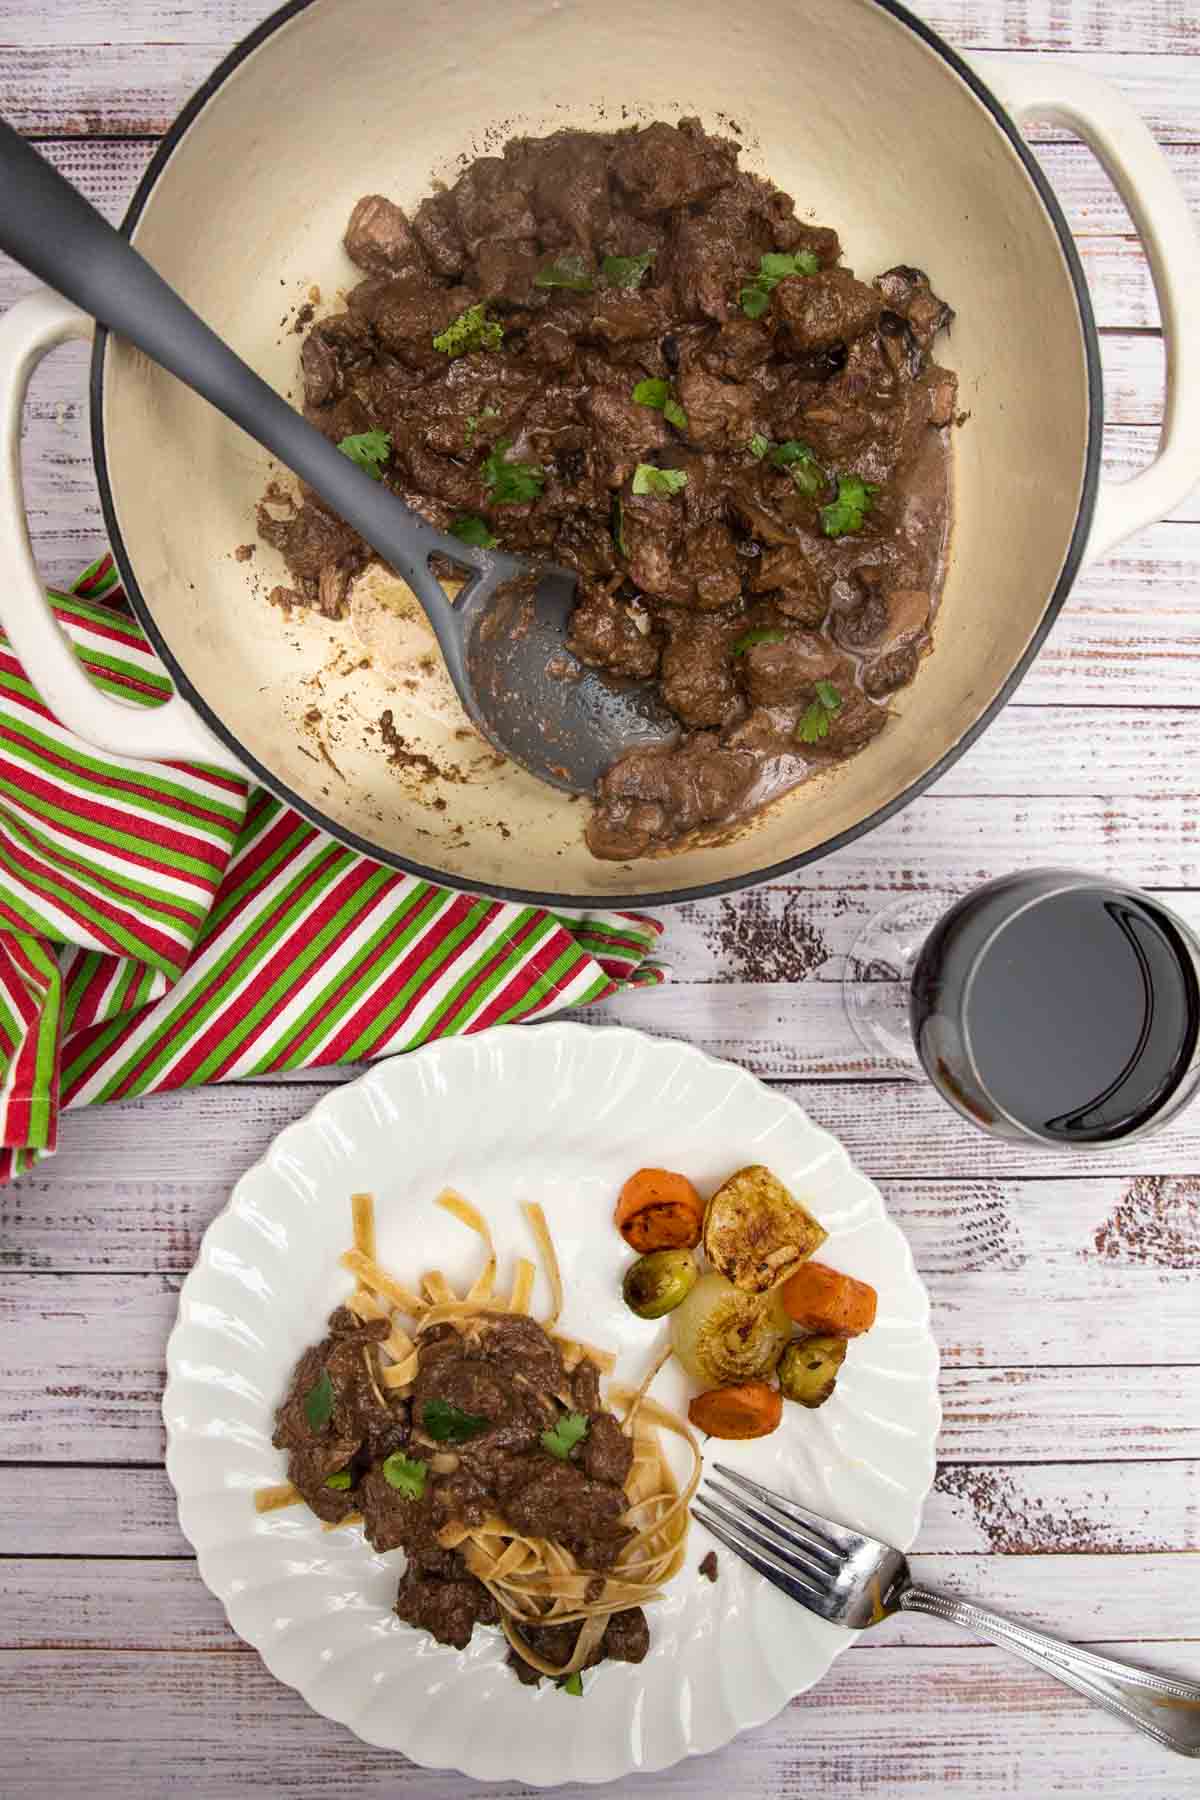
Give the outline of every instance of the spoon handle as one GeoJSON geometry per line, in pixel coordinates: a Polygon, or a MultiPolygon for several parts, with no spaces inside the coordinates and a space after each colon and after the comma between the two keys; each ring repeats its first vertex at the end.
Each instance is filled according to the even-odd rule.
{"type": "Polygon", "coordinates": [[[429,554],[439,550],[464,564],[481,567],[481,552],[435,530],[401,500],[361,470],[261,379],[185,302],[65,178],[4,121],[0,119],[0,247],[68,299],[176,376],[259,442],[305,481],[407,581],[424,605],[439,638],[457,639],[458,626],[441,586],[428,568],[429,554]]]}

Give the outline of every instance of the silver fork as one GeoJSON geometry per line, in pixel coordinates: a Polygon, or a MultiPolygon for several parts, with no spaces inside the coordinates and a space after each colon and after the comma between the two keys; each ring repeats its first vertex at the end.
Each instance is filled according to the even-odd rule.
{"type": "Polygon", "coordinates": [[[866,1628],[899,1611],[922,1612],[955,1623],[1033,1663],[1169,1749],[1200,1758],[1200,1686],[1131,1667],[1012,1622],[990,1610],[916,1586],[904,1554],[881,1541],[852,1530],[779,1495],[723,1464],[713,1465],[722,1482],[707,1476],[691,1512],[714,1537],[794,1600],[828,1621],[854,1629],[866,1628]]]}

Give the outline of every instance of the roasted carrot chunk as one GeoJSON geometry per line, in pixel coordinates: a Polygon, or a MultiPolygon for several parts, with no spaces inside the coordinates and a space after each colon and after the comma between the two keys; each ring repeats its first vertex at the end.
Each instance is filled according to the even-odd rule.
{"type": "Polygon", "coordinates": [[[782,1418],[782,1396],[779,1390],[760,1380],[710,1390],[692,1399],[688,1410],[689,1421],[701,1431],[721,1439],[749,1439],[768,1435],[776,1429],[782,1418]]]}
{"type": "Polygon", "coordinates": [[[869,1330],[876,1317],[877,1293],[873,1286],[814,1261],[809,1261],[801,1266],[782,1286],[780,1293],[785,1310],[805,1332],[849,1339],[869,1330]]]}
{"type": "Polygon", "coordinates": [[[615,1213],[615,1222],[621,1234],[634,1250],[641,1254],[660,1249],[692,1248],[699,1242],[704,1218],[704,1203],[691,1183],[680,1174],[660,1169],[646,1168],[638,1171],[627,1180],[621,1191],[615,1213]]]}

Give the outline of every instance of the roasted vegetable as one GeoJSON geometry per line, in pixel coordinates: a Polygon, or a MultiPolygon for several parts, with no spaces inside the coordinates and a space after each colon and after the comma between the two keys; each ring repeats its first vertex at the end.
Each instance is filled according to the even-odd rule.
{"type": "Polygon", "coordinates": [[[813,1260],[804,1265],[782,1285],[781,1298],[788,1313],[802,1330],[811,1334],[824,1334],[840,1338],[854,1337],[869,1329],[876,1319],[877,1293],[872,1286],[813,1260]]]}
{"type": "Polygon", "coordinates": [[[845,1358],[848,1342],[843,1338],[826,1335],[815,1335],[802,1340],[798,1339],[788,1344],[778,1364],[778,1376],[784,1397],[813,1410],[825,1403],[833,1393],[839,1370],[845,1358]]]}
{"type": "Polygon", "coordinates": [[[671,1345],[686,1370],[695,1380],[709,1386],[725,1386],[763,1377],[772,1371],[791,1332],[791,1323],[776,1295],[750,1295],[738,1289],[716,1271],[703,1274],[670,1317],[671,1345]]]}
{"type": "Polygon", "coordinates": [[[703,1229],[703,1247],[711,1264],[740,1288],[758,1294],[776,1286],[819,1249],[828,1234],[808,1211],[765,1166],[752,1164],[733,1175],[716,1191],[708,1206],[703,1229]]]}
{"type": "Polygon", "coordinates": [[[640,1253],[664,1249],[691,1248],[699,1242],[704,1216],[704,1203],[691,1183],[682,1175],[662,1169],[644,1168],[632,1175],[623,1185],[614,1216],[617,1227],[630,1246],[640,1253]]]}
{"type": "Polygon", "coordinates": [[[751,1382],[714,1389],[697,1396],[689,1405],[688,1416],[691,1423],[710,1436],[725,1439],[749,1439],[768,1435],[776,1429],[782,1418],[782,1398],[779,1390],[762,1381],[751,1382]]]}
{"type": "Polygon", "coordinates": [[[669,1249],[655,1251],[643,1256],[629,1268],[623,1283],[623,1297],[627,1306],[637,1315],[645,1319],[659,1319],[679,1306],[694,1286],[699,1276],[699,1269],[690,1251],[669,1249]]]}

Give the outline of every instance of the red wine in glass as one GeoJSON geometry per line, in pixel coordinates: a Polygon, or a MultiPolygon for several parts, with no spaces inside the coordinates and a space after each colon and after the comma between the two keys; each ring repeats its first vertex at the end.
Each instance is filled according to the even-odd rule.
{"type": "Polygon", "coordinates": [[[855,1029],[866,1046],[920,1067],[950,1104],[994,1134],[1062,1147],[1101,1146],[1157,1130],[1190,1100],[1200,1082],[1200,943],[1187,925],[1152,897],[1128,885],[1070,871],[1036,870],[1000,878],[953,902],[945,896],[911,896],[875,919],[854,949],[846,980],[846,1000],[855,1029]]]}

